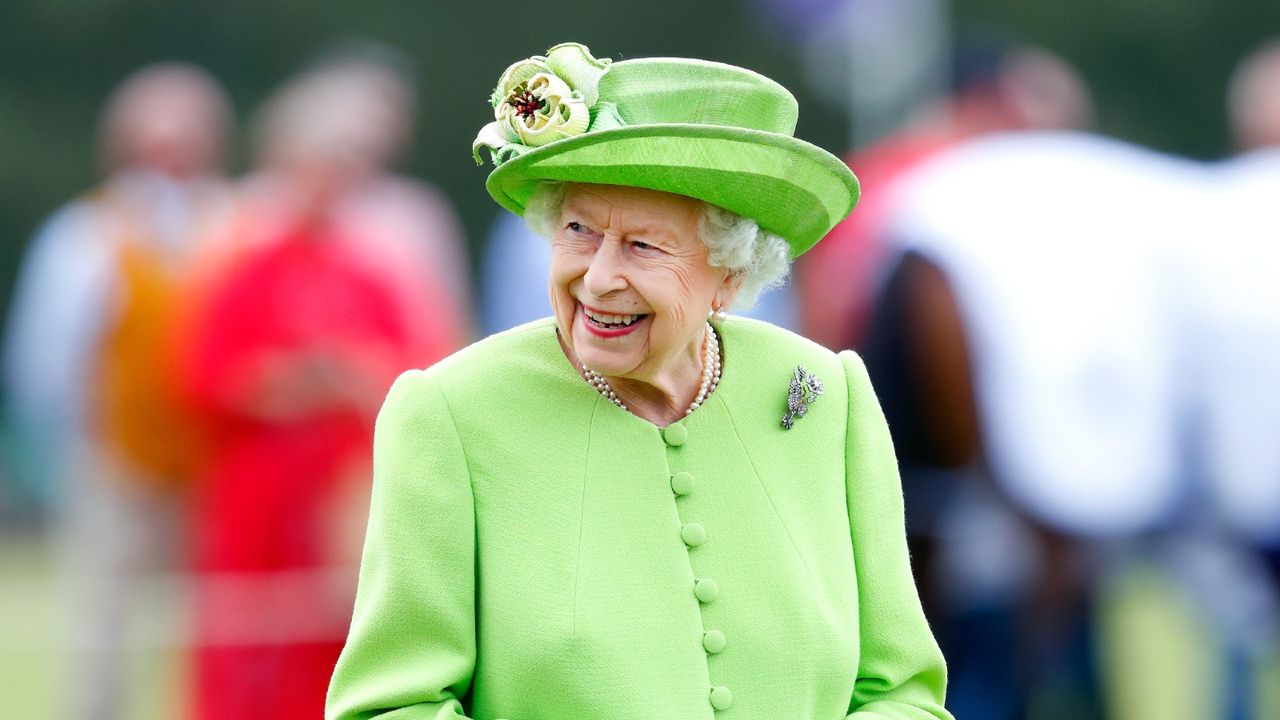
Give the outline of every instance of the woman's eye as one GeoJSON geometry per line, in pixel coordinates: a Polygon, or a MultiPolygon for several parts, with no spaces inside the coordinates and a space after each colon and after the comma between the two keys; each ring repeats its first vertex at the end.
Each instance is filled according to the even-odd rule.
{"type": "Polygon", "coordinates": [[[569,230],[576,233],[585,231],[585,227],[581,224],[577,222],[569,222],[566,227],[569,230]]]}
{"type": "Polygon", "coordinates": [[[656,247],[646,243],[642,242],[635,242],[631,244],[633,248],[643,251],[656,250],[656,247]]]}

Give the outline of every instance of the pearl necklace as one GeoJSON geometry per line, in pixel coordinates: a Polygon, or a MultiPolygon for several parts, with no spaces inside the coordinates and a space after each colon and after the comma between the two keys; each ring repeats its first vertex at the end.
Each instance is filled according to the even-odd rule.
{"type": "MultiPolygon", "coordinates": [[[[706,323],[703,347],[702,376],[698,392],[691,404],[684,414],[687,416],[700,406],[711,393],[715,391],[721,378],[721,357],[719,340],[712,324],[706,323]]],[[[602,375],[583,364],[581,367],[585,380],[604,397],[622,410],[628,409],[602,375]]]]}

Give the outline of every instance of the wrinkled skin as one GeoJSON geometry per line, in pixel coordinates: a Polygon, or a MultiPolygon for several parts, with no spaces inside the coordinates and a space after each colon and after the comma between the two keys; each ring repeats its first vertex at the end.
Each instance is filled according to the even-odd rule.
{"type": "Polygon", "coordinates": [[[708,250],[698,236],[702,202],[682,196],[631,187],[571,184],[567,189],[558,227],[553,237],[550,282],[551,300],[566,355],[579,367],[584,364],[603,375],[633,413],[662,426],[680,418],[697,393],[701,377],[705,319],[712,309],[730,306],[740,284],[738,277],[708,264],[708,250]],[[597,328],[587,317],[585,309],[611,315],[644,315],[626,330],[597,328]]]}

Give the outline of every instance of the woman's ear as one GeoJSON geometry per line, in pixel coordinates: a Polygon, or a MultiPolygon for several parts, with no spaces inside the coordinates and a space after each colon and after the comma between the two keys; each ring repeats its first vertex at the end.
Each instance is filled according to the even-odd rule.
{"type": "Polygon", "coordinates": [[[712,306],[713,311],[718,312],[727,311],[732,305],[741,288],[742,280],[742,275],[739,273],[727,273],[725,278],[713,297],[712,306]]]}

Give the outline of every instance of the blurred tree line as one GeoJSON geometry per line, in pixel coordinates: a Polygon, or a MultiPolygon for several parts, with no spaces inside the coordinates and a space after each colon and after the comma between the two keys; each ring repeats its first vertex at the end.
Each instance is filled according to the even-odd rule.
{"type": "MultiPolygon", "coordinates": [[[[844,152],[850,119],[802,81],[795,40],[756,10],[763,0],[563,0],[559,3],[404,0],[248,2],[241,0],[0,0],[0,237],[0,289],[7,291],[28,238],[44,215],[95,182],[94,128],[103,99],[119,80],[142,64],[165,59],[185,59],[204,66],[227,84],[241,124],[276,85],[333,43],[354,37],[387,43],[405,54],[413,67],[421,96],[416,141],[401,169],[440,186],[455,202],[475,248],[497,212],[482,188],[487,169],[474,167],[469,145],[477,129],[489,119],[486,100],[500,72],[511,62],[565,40],[583,41],[599,55],[617,59],[653,55],[693,56],[744,65],[779,80],[798,96],[802,110],[798,135],[836,152],[844,152]]],[[[1271,34],[1280,33],[1280,2],[1273,0],[956,0],[952,12],[956,24],[1000,28],[1013,38],[1044,45],[1076,64],[1096,93],[1100,131],[1167,151],[1211,159],[1229,151],[1223,114],[1224,85],[1236,60],[1271,34]]],[[[240,173],[248,164],[244,130],[238,134],[230,169],[240,173]]],[[[799,5],[828,9],[837,0],[807,1],[799,5]]]]}

